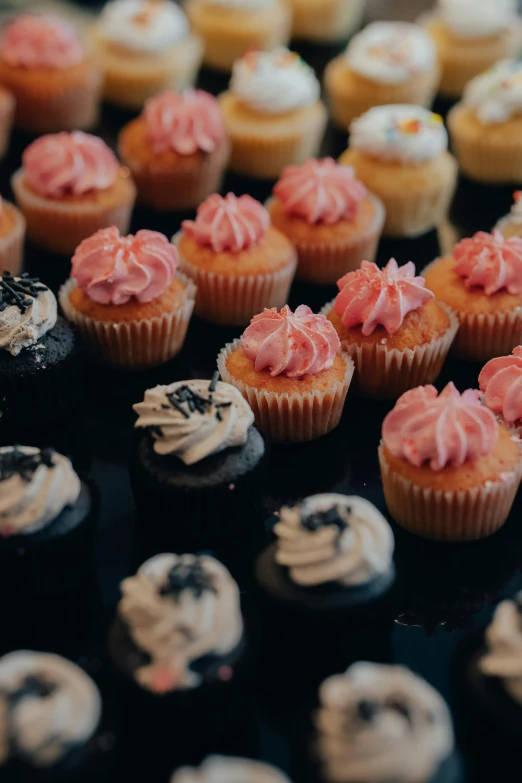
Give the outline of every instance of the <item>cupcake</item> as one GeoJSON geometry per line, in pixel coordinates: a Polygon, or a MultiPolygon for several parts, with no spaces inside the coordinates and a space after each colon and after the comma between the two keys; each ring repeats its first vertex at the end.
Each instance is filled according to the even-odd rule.
{"type": "Polygon", "coordinates": [[[159,211],[194,209],[209,195],[220,190],[230,151],[219,106],[215,98],[204,91],[188,88],[181,93],[167,90],[148,100],[141,115],[123,127],[118,140],[118,152],[124,164],[129,168],[137,188],[138,203],[159,211]]]}
{"type": "Polygon", "coordinates": [[[290,5],[284,0],[190,0],[186,5],[186,12],[193,31],[204,40],[203,64],[214,70],[229,72],[236,60],[244,55],[247,50],[269,51],[277,47],[287,45],[290,37],[292,13],[290,5]]]}
{"type": "Polygon", "coordinates": [[[340,163],[353,167],[356,177],[362,181],[368,189],[383,202],[386,210],[385,235],[399,237],[417,237],[438,225],[446,218],[455,189],[457,174],[457,163],[447,150],[448,140],[446,131],[440,116],[420,107],[412,106],[391,105],[373,108],[351,124],[349,146],[340,159],[340,163]]]}
{"type": "Polygon", "coordinates": [[[512,355],[495,358],[489,361],[482,370],[479,376],[479,386],[484,395],[484,404],[497,415],[506,426],[515,429],[518,435],[522,435],[522,345],[513,349],[512,355]]]}
{"type": "Polygon", "coordinates": [[[514,236],[506,241],[498,231],[491,233],[479,232],[472,237],[464,239],[455,246],[451,255],[440,258],[425,269],[423,273],[427,286],[439,300],[454,310],[459,320],[459,329],[452,347],[453,354],[459,358],[483,362],[495,357],[508,354],[522,342],[522,239],[514,236]]]}
{"type": "Polygon", "coordinates": [[[0,35],[0,83],[11,92],[15,99],[15,124],[17,128],[36,134],[79,129],[89,129],[96,124],[98,117],[102,74],[95,62],[87,53],[75,29],[66,21],[54,16],[22,14],[5,26],[0,35]]]}
{"type": "Polygon", "coordinates": [[[353,169],[337,164],[330,157],[320,160],[309,160],[300,166],[286,168],[273,190],[274,196],[267,205],[273,226],[286,235],[295,247],[298,256],[297,279],[307,283],[332,285],[347,272],[358,267],[363,259],[374,260],[380,235],[384,224],[385,210],[380,200],[367,191],[364,185],[355,179],[353,169]]]}
{"type": "Polygon", "coordinates": [[[170,783],[213,783],[220,780],[230,783],[290,783],[287,777],[281,772],[270,765],[249,759],[215,756],[210,756],[197,768],[183,767],[174,772],[170,783]]]}
{"type": "Polygon", "coordinates": [[[0,196],[0,273],[6,271],[10,271],[14,274],[19,274],[21,270],[23,258],[23,246],[25,234],[25,220],[22,214],[15,206],[4,200],[0,196]]]}
{"type": "Polygon", "coordinates": [[[519,87],[522,76],[522,60],[502,60],[485,72],[471,80],[465,88],[462,101],[450,111],[447,120],[452,145],[462,173],[471,180],[491,184],[519,184],[522,180],[522,92],[519,87]]]}
{"type": "Polygon", "coordinates": [[[147,99],[166,89],[181,90],[195,83],[203,53],[203,42],[199,37],[190,33],[187,18],[179,6],[170,0],[112,0],[106,4],[92,30],[91,43],[94,54],[104,73],[103,95],[106,100],[123,108],[133,110],[140,109],[147,99]]]}
{"type": "Polygon", "coordinates": [[[183,220],[181,232],[172,238],[180,254],[180,269],[197,284],[195,315],[218,324],[246,325],[251,317],[265,307],[281,307],[285,304],[296,269],[296,253],[290,241],[281,231],[270,225],[270,216],[261,204],[248,195],[237,197],[230,193],[224,198],[215,193],[199,206],[195,220],[183,220]]]}
{"type": "Polygon", "coordinates": [[[489,0],[437,0],[434,12],[426,15],[420,20],[424,25],[435,43],[442,72],[439,87],[439,93],[444,99],[459,99],[469,81],[505,57],[517,57],[522,44],[520,20],[517,11],[517,0],[497,0],[493,3],[489,0]]]}
{"type": "Polygon", "coordinates": [[[414,104],[429,108],[436,93],[440,75],[435,47],[428,33],[420,25],[403,22],[381,22],[373,22],[352,38],[345,52],[330,62],[325,70],[325,86],[331,105],[332,118],[335,124],[345,129],[358,117],[374,106],[392,104],[414,104]]]}
{"type": "Polygon", "coordinates": [[[67,319],[76,324],[93,356],[118,368],[136,369],[157,366],[171,359],[181,350],[194,304],[195,288],[193,282],[176,272],[178,265],[178,253],[172,244],[160,233],[143,229],[134,235],[122,236],[115,225],[97,232],[79,244],[72,259],[72,278],[64,284],[59,293],[60,305],[67,319]]]}
{"type": "Polygon", "coordinates": [[[113,153],[100,138],[77,131],[71,132],[42,136],[27,147],[22,155],[22,167],[13,175],[12,186],[17,202],[26,219],[28,240],[45,250],[70,256],[81,241],[99,229],[114,225],[124,234],[128,229],[136,191],[127,169],[119,164],[113,153]]]}
{"type": "Polygon", "coordinates": [[[375,264],[363,261],[360,269],[349,273],[338,281],[339,293],[334,301],[323,308],[323,312],[337,331],[343,348],[353,359],[355,366],[355,387],[359,395],[365,398],[395,399],[408,389],[418,385],[435,381],[439,375],[458,328],[458,321],[450,308],[435,299],[433,293],[426,288],[424,278],[417,275],[412,261],[399,268],[395,259],[391,259],[382,271],[375,264]]]}
{"type": "Polygon", "coordinates": [[[428,539],[450,541],[469,541],[484,538],[496,532],[505,522],[511,509],[522,475],[522,464],[518,441],[507,428],[497,422],[493,413],[481,404],[478,390],[469,389],[461,395],[451,382],[439,395],[434,386],[422,386],[405,393],[384,420],[379,455],[383,488],[389,512],[398,524],[415,534],[428,539]]]}
{"type": "Polygon", "coordinates": [[[286,304],[279,313],[276,308],[265,310],[254,317],[240,339],[226,345],[218,355],[218,366],[222,379],[239,389],[252,408],[257,426],[274,441],[289,442],[311,441],[326,434],[338,426],[354,369],[353,361],[348,354],[340,350],[340,341],[332,325],[323,315],[316,315],[306,305],[301,305],[293,313],[286,304]]]}
{"type": "Polygon", "coordinates": [[[510,212],[499,220],[495,227],[502,235],[504,238],[508,239],[514,236],[522,237],[522,191],[518,190],[513,193],[513,203],[510,212]]]}
{"type": "Polygon", "coordinates": [[[159,546],[210,546],[234,532],[255,525],[256,519],[253,510],[260,505],[261,477],[265,462],[265,445],[262,437],[253,426],[254,416],[248,404],[234,386],[218,381],[217,374],[212,381],[204,380],[180,381],[146,390],[143,401],[133,406],[138,416],[135,426],[141,433],[132,472],[134,496],[138,512],[149,538],[159,539],[159,546]]]}
{"type": "Polygon", "coordinates": [[[9,91],[0,86],[0,160],[4,157],[7,152],[9,145],[11,132],[11,128],[13,123],[15,107],[15,99],[9,91]]]}
{"type": "Polygon", "coordinates": [[[219,99],[227,130],[232,146],[230,169],[239,174],[260,179],[275,179],[280,175],[285,166],[301,164],[306,160],[317,156],[328,119],[326,109],[320,99],[320,85],[312,69],[298,55],[283,48],[278,48],[271,52],[249,52],[234,63],[229,90],[221,95],[219,99]]]}
{"type": "Polygon", "coordinates": [[[307,41],[317,45],[334,45],[347,39],[361,24],[367,0],[351,0],[347,2],[339,0],[291,0],[292,16],[292,38],[307,41]]]}

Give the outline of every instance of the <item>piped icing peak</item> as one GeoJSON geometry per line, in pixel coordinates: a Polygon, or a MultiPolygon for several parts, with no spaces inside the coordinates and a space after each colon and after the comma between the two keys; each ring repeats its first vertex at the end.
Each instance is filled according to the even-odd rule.
{"type": "Polygon", "coordinates": [[[201,246],[210,246],[215,253],[220,253],[228,251],[235,253],[244,250],[259,243],[264,236],[270,223],[270,218],[266,209],[257,201],[247,194],[237,197],[229,192],[224,198],[218,194],[213,194],[198,207],[195,221],[185,220],[182,224],[183,231],[194,239],[201,246]]]}
{"type": "Polygon", "coordinates": [[[336,355],[340,348],[340,340],[334,328],[324,315],[314,314],[308,306],[300,305],[293,313],[286,304],[279,313],[276,308],[266,309],[254,317],[241,338],[243,354],[253,362],[256,371],[268,370],[272,376],[283,374],[289,377],[300,377],[307,374],[316,374],[328,369],[332,366],[336,355]]]}
{"type": "Polygon", "coordinates": [[[47,197],[58,198],[67,195],[82,195],[92,191],[105,190],[114,183],[118,175],[119,165],[115,156],[106,144],[98,137],[78,131],[44,135],[37,139],[26,148],[22,156],[22,161],[25,178],[29,186],[38,193],[47,197]]]}
{"type": "Polygon", "coordinates": [[[503,123],[522,112],[522,60],[501,60],[488,70],[468,82],[464,90],[463,99],[465,106],[472,110],[483,124],[503,123]]]}
{"type": "Polygon", "coordinates": [[[385,418],[382,431],[384,444],[394,456],[405,459],[416,467],[428,463],[432,470],[438,471],[448,466],[459,467],[467,461],[473,461],[491,452],[498,439],[498,425],[492,412],[481,404],[479,390],[469,389],[460,394],[452,382],[439,393],[432,385],[418,387],[403,394],[398,400],[394,408],[385,418]]]}
{"type": "Polygon", "coordinates": [[[122,48],[139,53],[161,53],[171,48],[189,32],[188,20],[179,5],[171,0],[112,0],[104,6],[99,19],[99,33],[107,41],[122,48]]]}
{"type": "Polygon", "coordinates": [[[415,265],[411,262],[399,267],[395,259],[391,259],[382,271],[375,263],[363,261],[359,270],[348,273],[336,283],[340,292],[336,297],[334,311],[341,316],[342,323],[349,328],[361,325],[363,336],[371,335],[377,326],[382,325],[390,335],[395,333],[401,326],[407,313],[423,306],[435,296],[426,288],[424,278],[416,275],[415,265]]]}
{"type": "Polygon", "coordinates": [[[65,69],[81,62],[84,58],[84,50],[77,33],[73,26],[61,18],[50,15],[42,15],[22,14],[6,25],[0,35],[0,58],[9,65],[14,67],[31,68],[65,69]]]}
{"type": "Polygon", "coordinates": [[[457,38],[477,38],[493,36],[516,25],[519,18],[517,12],[517,0],[464,0],[437,0],[437,13],[443,22],[457,38]]]}
{"type": "Polygon", "coordinates": [[[160,153],[171,149],[181,155],[191,155],[199,151],[209,153],[215,150],[225,140],[225,129],[222,115],[217,100],[211,95],[203,90],[188,88],[180,93],[169,90],[160,93],[146,102],[143,114],[146,125],[148,140],[153,150],[160,153]]]}
{"type": "Polygon", "coordinates": [[[77,248],[72,259],[72,275],[76,280],[78,287],[93,300],[102,304],[122,305],[134,297],[139,302],[143,303],[151,301],[161,295],[171,283],[178,265],[178,252],[162,233],[141,229],[135,235],[121,236],[116,226],[100,230],[81,242],[77,248]]]}
{"type": "Polygon", "coordinates": [[[4,271],[0,279],[0,350],[5,350],[15,357],[24,349],[35,345],[39,339],[55,326],[57,319],[57,303],[54,294],[36,278],[29,277],[28,273],[24,273],[19,277],[14,277],[9,271],[4,271]]]}
{"type": "Polygon", "coordinates": [[[497,606],[492,620],[485,633],[486,652],[478,661],[478,668],[485,676],[498,678],[509,695],[520,705],[522,700],[522,592],[518,592],[511,600],[504,600],[497,606]]]}
{"type": "Polygon", "coordinates": [[[484,395],[484,403],[492,411],[503,416],[504,420],[509,424],[519,423],[522,419],[522,346],[518,346],[513,351],[511,356],[498,357],[491,360],[485,365],[479,376],[479,386],[484,395]]]}
{"type": "Polygon", "coordinates": [[[492,234],[484,232],[478,232],[472,237],[461,240],[453,249],[454,267],[455,273],[464,279],[466,288],[478,287],[483,288],[486,295],[491,295],[503,289],[507,290],[511,294],[518,295],[522,293],[522,238],[514,236],[506,240],[498,230],[494,230],[492,234]]]}
{"type": "Polygon", "coordinates": [[[186,767],[178,769],[171,779],[170,783],[290,783],[289,779],[280,771],[267,764],[249,759],[219,756],[209,756],[198,768],[186,767]]]}
{"type": "Polygon", "coordinates": [[[354,177],[354,170],[350,167],[338,164],[331,157],[318,160],[310,159],[300,166],[290,166],[285,168],[280,179],[274,189],[274,194],[278,198],[287,214],[301,217],[311,224],[321,223],[334,224],[342,220],[351,221],[355,219],[361,202],[367,194],[365,186],[354,177]]]}

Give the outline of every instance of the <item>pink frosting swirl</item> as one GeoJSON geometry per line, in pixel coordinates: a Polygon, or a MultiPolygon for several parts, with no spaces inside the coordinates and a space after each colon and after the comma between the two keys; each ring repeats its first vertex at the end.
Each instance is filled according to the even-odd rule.
{"type": "Polygon", "coordinates": [[[322,315],[314,314],[307,305],[298,306],[294,314],[286,304],[279,313],[276,308],[267,309],[254,317],[242,336],[242,351],[254,363],[256,371],[269,370],[272,376],[283,374],[289,377],[298,377],[308,374],[316,374],[331,367],[340,346],[340,340],[331,323],[322,315]]]}
{"type": "Polygon", "coordinates": [[[124,304],[133,297],[140,303],[152,301],[163,293],[171,283],[178,265],[178,252],[163,234],[148,230],[140,230],[135,235],[121,236],[117,228],[113,226],[99,231],[79,244],[72,259],[72,275],[76,280],[78,287],[93,300],[99,303],[119,305],[124,304]]]}
{"type": "Polygon", "coordinates": [[[189,88],[180,93],[170,90],[165,91],[148,100],[145,105],[143,116],[146,124],[148,140],[153,150],[159,153],[171,149],[181,155],[190,155],[200,151],[211,153],[225,140],[225,128],[218,102],[212,95],[201,90],[189,88]]]}
{"type": "Polygon", "coordinates": [[[182,227],[185,233],[193,237],[200,246],[210,246],[215,253],[227,251],[238,252],[246,249],[258,243],[264,236],[270,223],[270,219],[267,211],[260,203],[247,194],[237,197],[229,192],[224,198],[217,194],[212,195],[201,204],[198,208],[195,221],[187,220],[182,222],[182,227]]]}
{"type": "Polygon", "coordinates": [[[484,394],[484,401],[488,408],[496,413],[501,414],[507,423],[512,424],[522,420],[522,346],[518,346],[513,351],[511,356],[506,356],[493,359],[486,364],[479,375],[479,385],[484,394]]]}
{"type": "Polygon", "coordinates": [[[0,38],[0,58],[10,66],[26,68],[39,68],[62,69],[76,65],[84,59],[85,55],[82,44],[73,26],[58,17],[23,14],[16,18],[4,28],[0,38]]]}
{"type": "Polygon", "coordinates": [[[474,286],[482,287],[487,296],[506,288],[508,293],[517,295],[522,293],[522,238],[514,236],[506,240],[498,230],[494,230],[492,234],[481,232],[476,233],[473,237],[464,239],[457,244],[453,250],[454,272],[465,279],[465,284],[468,289],[474,286]]]}
{"type": "Polygon", "coordinates": [[[364,185],[354,178],[354,170],[350,167],[337,164],[331,157],[320,160],[310,159],[300,166],[290,166],[285,168],[280,179],[274,189],[274,194],[281,202],[286,213],[302,217],[310,224],[324,223],[330,225],[343,220],[352,221],[356,217],[361,201],[365,198],[367,191],[364,185]]]}
{"type": "Polygon", "coordinates": [[[415,274],[415,266],[411,261],[400,267],[392,257],[384,269],[379,269],[376,264],[365,261],[361,263],[360,269],[348,273],[336,283],[340,291],[335,300],[334,311],[341,316],[342,323],[349,328],[362,324],[362,335],[370,336],[378,325],[382,325],[390,335],[400,328],[407,313],[421,307],[434,297],[433,293],[425,288],[424,278],[415,274]]]}
{"type": "Polygon", "coordinates": [[[417,467],[429,462],[431,469],[437,471],[448,465],[458,467],[468,460],[472,461],[491,452],[498,440],[498,426],[494,414],[480,403],[480,391],[471,389],[460,394],[453,383],[449,383],[440,394],[430,385],[418,387],[403,394],[398,400],[392,411],[385,417],[382,431],[384,443],[394,456],[402,458],[417,467]]]}
{"type": "Polygon", "coordinates": [[[22,162],[27,183],[37,192],[47,197],[61,197],[67,195],[80,195],[96,190],[105,190],[114,183],[118,175],[119,165],[115,155],[100,138],[80,131],[74,131],[42,136],[28,146],[23,153],[22,162]]]}

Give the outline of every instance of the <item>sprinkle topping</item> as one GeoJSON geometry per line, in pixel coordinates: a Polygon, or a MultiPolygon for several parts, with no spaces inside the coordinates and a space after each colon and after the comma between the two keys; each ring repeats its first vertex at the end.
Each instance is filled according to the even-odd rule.
{"type": "Polygon", "coordinates": [[[27,272],[16,278],[8,271],[3,271],[0,283],[0,312],[2,312],[9,306],[17,306],[23,315],[31,305],[34,298],[37,298],[39,293],[49,290],[46,286],[40,283],[39,277],[30,277],[27,272]]]}
{"type": "Polygon", "coordinates": [[[18,446],[14,446],[12,450],[0,452],[0,481],[5,481],[18,474],[24,482],[30,482],[37,468],[42,464],[49,468],[54,467],[54,460],[55,450],[48,448],[33,454],[27,454],[22,452],[18,446]]]}
{"type": "MultiPolygon", "coordinates": [[[[310,514],[303,514],[301,518],[301,523],[304,528],[313,532],[327,526],[335,526],[342,532],[349,527],[349,522],[341,514],[339,506],[335,506],[325,511],[316,511],[310,514]]],[[[348,517],[351,513],[351,507],[343,509],[348,517]]]]}
{"type": "Polygon", "coordinates": [[[173,566],[168,573],[166,583],[160,588],[159,592],[161,596],[167,596],[171,597],[175,600],[179,600],[180,594],[186,590],[191,590],[198,599],[206,591],[217,592],[212,576],[203,567],[199,558],[195,562],[191,563],[179,561],[173,566]]]}

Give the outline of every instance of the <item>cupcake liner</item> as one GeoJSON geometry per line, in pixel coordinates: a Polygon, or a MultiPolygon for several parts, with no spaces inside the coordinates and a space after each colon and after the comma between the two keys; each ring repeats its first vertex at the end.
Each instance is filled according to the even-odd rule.
{"type": "Polygon", "coordinates": [[[231,375],[226,366],[227,359],[241,344],[240,338],[224,346],[218,357],[217,364],[222,380],[238,388],[254,412],[256,424],[273,442],[307,442],[323,436],[337,427],[340,421],[346,397],[354,371],[354,365],[350,356],[344,352],[340,354],[346,364],[346,370],[343,382],[337,382],[324,392],[317,390],[312,393],[286,393],[268,392],[248,385],[231,375]]]}
{"type": "MultiPolygon", "coordinates": [[[[355,374],[353,386],[355,392],[359,397],[378,399],[396,399],[407,390],[420,385],[431,384],[437,379],[459,328],[458,318],[450,308],[439,301],[440,306],[445,310],[450,320],[450,325],[445,334],[423,345],[418,345],[413,349],[399,350],[395,348],[391,349],[381,344],[362,344],[342,342],[342,349],[352,357],[355,367],[355,374]]],[[[320,313],[326,316],[333,310],[335,299],[321,309],[320,313]]]]}
{"type": "Polygon", "coordinates": [[[176,355],[182,349],[194,304],[195,288],[194,283],[178,272],[178,277],[185,286],[184,303],[180,309],[174,312],[166,312],[162,316],[131,322],[105,322],[84,315],[74,308],[69,299],[71,292],[76,286],[76,281],[71,278],[60,288],[59,297],[60,305],[67,319],[76,324],[90,350],[97,359],[122,369],[136,369],[156,366],[165,363],[176,355]]]}
{"type": "Polygon", "coordinates": [[[306,0],[292,0],[291,6],[293,11],[292,28],[292,37],[322,44],[334,43],[346,39],[361,26],[365,9],[366,0],[352,0],[348,2],[341,0],[323,0],[319,2],[311,3],[306,0]]]}
{"type": "Polygon", "coordinates": [[[4,271],[9,271],[14,275],[21,273],[23,258],[23,249],[26,223],[22,214],[17,208],[10,204],[4,203],[4,209],[10,211],[14,218],[15,222],[14,226],[8,235],[0,238],[0,273],[4,271]]]}
{"type": "Polygon", "coordinates": [[[444,491],[421,487],[394,472],[388,465],[382,442],[379,448],[379,458],[383,488],[389,513],[397,523],[412,533],[424,538],[440,541],[470,541],[485,538],[493,534],[505,523],[510,511],[522,477],[522,459],[516,471],[501,475],[497,481],[489,481],[483,486],[476,487],[466,491],[444,491]]]}
{"type": "Polygon", "coordinates": [[[0,88],[0,159],[2,159],[8,150],[15,109],[15,98],[7,91],[0,88]]]}

